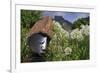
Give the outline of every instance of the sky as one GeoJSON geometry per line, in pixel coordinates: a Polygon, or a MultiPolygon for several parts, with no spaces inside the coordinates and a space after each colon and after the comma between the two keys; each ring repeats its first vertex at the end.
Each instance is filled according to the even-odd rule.
{"type": "Polygon", "coordinates": [[[88,17],[89,15],[89,13],[77,12],[61,12],[57,11],[59,12],[55,11],[43,11],[42,14],[44,16],[52,16],[50,17],[54,18],[54,16],[63,16],[64,19],[70,21],[72,23],[76,20],[80,18],[88,17]]]}

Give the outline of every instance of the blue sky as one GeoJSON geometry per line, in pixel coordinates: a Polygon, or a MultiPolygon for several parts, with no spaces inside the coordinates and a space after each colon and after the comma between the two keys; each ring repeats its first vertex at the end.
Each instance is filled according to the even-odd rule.
{"type": "Polygon", "coordinates": [[[64,19],[69,21],[73,23],[74,21],[80,18],[88,17],[89,15],[89,13],[77,12],[62,12],[50,11],[43,11],[42,14],[44,16],[52,16],[50,17],[54,18],[54,16],[63,16],[64,19]]]}

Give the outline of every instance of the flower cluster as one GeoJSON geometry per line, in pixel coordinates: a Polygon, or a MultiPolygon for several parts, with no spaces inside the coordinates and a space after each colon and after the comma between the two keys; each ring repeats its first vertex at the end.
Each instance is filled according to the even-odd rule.
{"type": "Polygon", "coordinates": [[[59,33],[59,34],[68,38],[69,38],[69,32],[63,29],[60,23],[56,21],[53,21],[54,26],[54,30],[55,34],[59,33]],[[56,33],[56,31],[57,31],[57,32],[56,33]]]}
{"type": "Polygon", "coordinates": [[[71,35],[71,39],[78,39],[76,40],[80,41],[84,39],[84,35],[87,36],[89,35],[89,25],[81,25],[81,29],[77,28],[73,30],[72,31],[70,34],[71,35]]]}
{"type": "Polygon", "coordinates": [[[70,47],[66,47],[68,48],[65,48],[64,53],[65,51],[66,56],[67,55],[71,54],[72,50],[70,47]]]}
{"type": "Polygon", "coordinates": [[[57,26],[55,27],[62,28],[61,24],[59,22],[55,21],[53,21],[53,24],[57,26]]]}
{"type": "Polygon", "coordinates": [[[81,25],[81,29],[80,30],[82,34],[88,36],[89,34],[89,25],[81,25]]]}
{"type": "Polygon", "coordinates": [[[72,39],[76,39],[80,41],[81,40],[83,40],[83,36],[81,32],[77,27],[76,29],[72,30],[71,34],[70,34],[72,39]]]}
{"type": "Polygon", "coordinates": [[[47,60],[52,61],[60,61],[67,60],[71,60],[75,59],[73,60],[85,59],[83,58],[88,59],[89,57],[88,53],[89,49],[89,35],[88,37],[89,33],[89,25],[81,25],[81,26],[80,30],[79,28],[74,29],[70,32],[67,31],[63,29],[63,28],[59,22],[53,21],[53,29],[52,29],[53,31],[53,35],[49,43],[48,48],[47,54],[45,56],[47,60]]]}

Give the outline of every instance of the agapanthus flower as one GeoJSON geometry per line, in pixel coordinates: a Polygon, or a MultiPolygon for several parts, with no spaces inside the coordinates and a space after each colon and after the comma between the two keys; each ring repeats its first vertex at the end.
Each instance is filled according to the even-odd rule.
{"type": "Polygon", "coordinates": [[[65,48],[64,53],[65,51],[66,56],[67,55],[71,54],[72,50],[70,47],[66,47],[68,48],[65,48]]]}
{"type": "Polygon", "coordinates": [[[68,39],[69,37],[69,32],[63,29],[60,23],[56,21],[53,21],[54,25],[55,25],[54,28],[55,29],[57,30],[56,34],[57,33],[61,34],[62,37],[64,33],[64,37],[65,35],[68,39]]]}
{"type": "Polygon", "coordinates": [[[89,25],[81,25],[81,29],[80,30],[82,34],[88,36],[89,34],[89,25]]]}
{"type": "Polygon", "coordinates": [[[83,40],[83,36],[79,29],[77,28],[73,30],[72,30],[71,34],[69,35],[71,35],[71,39],[77,39],[79,41],[83,40]]]}
{"type": "Polygon", "coordinates": [[[53,21],[54,25],[55,25],[59,28],[63,28],[62,27],[60,23],[56,21],[53,21]]]}

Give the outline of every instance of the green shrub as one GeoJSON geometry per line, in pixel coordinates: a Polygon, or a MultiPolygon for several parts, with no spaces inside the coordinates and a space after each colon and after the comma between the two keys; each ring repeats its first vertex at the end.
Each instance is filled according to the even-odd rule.
{"type": "Polygon", "coordinates": [[[84,24],[81,29],[77,29],[79,28],[72,30],[72,32],[70,33],[64,30],[58,22],[54,22],[53,32],[53,36],[49,44],[48,51],[46,52],[45,59],[48,61],[63,61],[68,60],[66,61],[71,60],[85,60],[89,59],[89,27],[88,25],[84,26],[84,24]]]}
{"type": "Polygon", "coordinates": [[[29,32],[31,28],[36,22],[37,21],[41,18],[41,11],[25,10],[21,10],[21,62],[27,62],[32,60],[30,60],[31,58],[32,53],[27,44],[27,37],[29,32]]]}
{"type": "Polygon", "coordinates": [[[37,20],[41,19],[41,11],[28,10],[21,10],[21,26],[25,28],[30,28],[34,25],[37,20]]]}
{"type": "Polygon", "coordinates": [[[68,42],[69,36],[69,32],[65,31],[58,22],[54,22],[53,31],[53,38],[52,36],[51,40],[49,44],[48,50],[46,54],[46,60],[49,61],[61,61],[66,59],[66,54],[65,50],[68,46],[68,44],[69,40],[68,42]]]}

